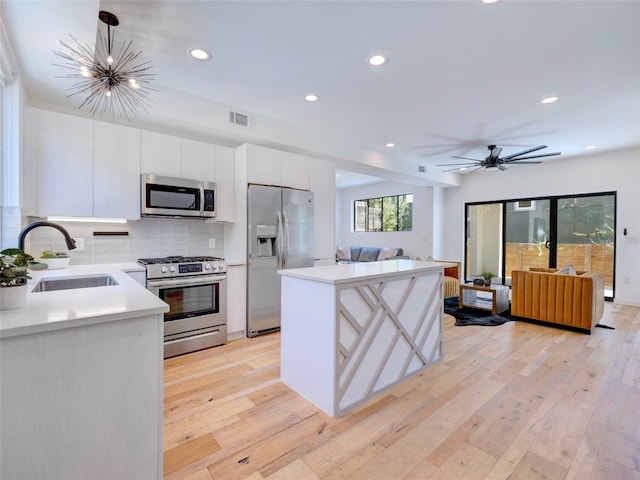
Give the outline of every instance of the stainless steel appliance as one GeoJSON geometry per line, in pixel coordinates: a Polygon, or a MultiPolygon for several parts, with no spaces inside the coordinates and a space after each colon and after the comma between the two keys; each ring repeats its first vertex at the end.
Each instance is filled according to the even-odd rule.
{"type": "Polygon", "coordinates": [[[141,174],[141,216],[197,217],[209,218],[215,217],[215,208],[216,202],[215,183],[196,180],[159,176],[151,174],[141,174]]]}
{"type": "Polygon", "coordinates": [[[277,271],[281,269],[313,266],[313,192],[288,188],[249,184],[248,190],[248,259],[247,282],[247,336],[251,337],[280,329],[280,279],[277,271]]]}
{"type": "Polygon", "coordinates": [[[164,316],[164,358],[170,357],[226,343],[227,330],[226,283],[226,264],[224,259],[215,257],[174,257],[139,259],[137,262],[147,267],[147,288],[169,305],[170,309],[164,316]]]}

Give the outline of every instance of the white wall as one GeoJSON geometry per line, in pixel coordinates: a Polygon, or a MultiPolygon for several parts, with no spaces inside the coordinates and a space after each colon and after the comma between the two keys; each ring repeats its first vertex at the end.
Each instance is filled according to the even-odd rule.
{"type": "Polygon", "coordinates": [[[461,187],[446,190],[446,213],[442,226],[445,232],[445,243],[444,256],[450,260],[462,260],[464,256],[464,202],[487,201],[521,198],[531,196],[548,196],[613,191],[617,191],[617,220],[615,298],[616,302],[640,306],[640,193],[640,147],[611,153],[586,155],[578,158],[570,158],[547,161],[540,165],[524,165],[510,168],[506,171],[480,171],[465,176],[461,187]],[[623,236],[623,228],[628,230],[628,236],[623,236]]]}
{"type": "Polygon", "coordinates": [[[336,229],[337,243],[346,246],[354,245],[361,246],[403,248],[405,254],[413,258],[417,256],[424,259],[433,254],[433,189],[429,187],[419,187],[402,183],[390,182],[384,182],[356,187],[344,188],[336,198],[337,211],[336,216],[336,229]],[[409,232],[353,232],[353,204],[355,200],[384,196],[399,195],[413,193],[413,230],[409,232]]]}

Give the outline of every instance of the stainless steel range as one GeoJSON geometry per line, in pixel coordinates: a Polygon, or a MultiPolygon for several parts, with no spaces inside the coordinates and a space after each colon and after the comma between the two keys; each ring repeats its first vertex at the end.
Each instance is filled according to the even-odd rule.
{"type": "Polygon", "coordinates": [[[139,259],[138,263],[145,266],[147,271],[147,288],[169,305],[170,309],[164,316],[164,358],[170,357],[202,349],[224,344],[227,335],[226,278],[226,264],[224,259],[216,257],[193,257],[171,256],[172,257],[139,259]]]}

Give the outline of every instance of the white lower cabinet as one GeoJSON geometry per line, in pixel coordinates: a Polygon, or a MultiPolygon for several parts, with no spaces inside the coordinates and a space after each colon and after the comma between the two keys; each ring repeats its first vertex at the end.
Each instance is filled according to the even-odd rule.
{"type": "Polygon", "coordinates": [[[231,340],[244,337],[246,326],[246,264],[227,265],[227,338],[231,340]]]}
{"type": "Polygon", "coordinates": [[[113,479],[130,480],[162,478],[163,365],[162,361],[163,315],[155,314],[132,318],[0,339],[0,376],[2,380],[0,399],[2,458],[0,465],[0,479],[113,479]]]}

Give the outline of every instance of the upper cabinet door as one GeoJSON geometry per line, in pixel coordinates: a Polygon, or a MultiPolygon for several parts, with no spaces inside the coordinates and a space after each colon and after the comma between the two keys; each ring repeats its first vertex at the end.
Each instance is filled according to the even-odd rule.
{"type": "Polygon", "coordinates": [[[198,180],[210,181],[214,181],[216,177],[216,145],[187,139],[181,139],[180,143],[181,147],[181,154],[180,158],[181,164],[181,177],[198,180]]]}
{"type": "Polygon", "coordinates": [[[216,188],[217,202],[216,211],[216,221],[227,222],[234,222],[234,217],[235,191],[234,185],[235,179],[235,149],[228,147],[220,146],[216,146],[216,188]]]}
{"type": "Polygon", "coordinates": [[[178,137],[142,130],[141,133],[141,172],[174,177],[179,177],[181,173],[181,139],[178,137]]]}
{"type": "Polygon", "coordinates": [[[36,152],[37,164],[37,216],[44,217],[55,215],[88,216],[93,215],[93,198],[92,194],[93,172],[93,122],[86,119],[44,110],[37,110],[36,152]]]}
{"type": "Polygon", "coordinates": [[[140,130],[96,121],[94,125],[94,215],[98,217],[122,217],[134,220],[140,218],[140,130]]]}
{"type": "Polygon", "coordinates": [[[269,148],[249,144],[247,147],[247,179],[249,183],[263,184],[268,185],[281,186],[281,151],[269,148]]]}
{"type": "Polygon", "coordinates": [[[310,185],[309,182],[310,160],[308,158],[301,155],[287,152],[282,152],[281,161],[281,185],[287,187],[308,190],[310,185]]]}

